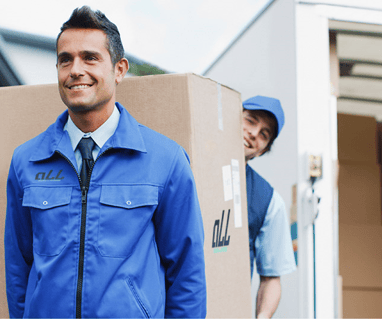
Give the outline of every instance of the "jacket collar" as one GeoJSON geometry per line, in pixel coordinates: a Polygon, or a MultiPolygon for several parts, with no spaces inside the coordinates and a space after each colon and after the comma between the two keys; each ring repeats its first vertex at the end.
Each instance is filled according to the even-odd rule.
{"type": "MultiPolygon", "coordinates": [[[[47,159],[53,156],[56,151],[61,153],[69,159],[74,159],[74,156],[69,137],[68,132],[63,130],[68,118],[68,112],[66,109],[57,119],[44,133],[40,144],[32,154],[29,161],[39,161],[47,159]]],[[[115,148],[133,150],[144,153],[147,152],[144,141],[140,131],[140,125],[120,103],[116,102],[116,105],[120,113],[120,119],[116,130],[110,139],[108,140],[100,151],[101,154],[104,149],[115,148]]]]}

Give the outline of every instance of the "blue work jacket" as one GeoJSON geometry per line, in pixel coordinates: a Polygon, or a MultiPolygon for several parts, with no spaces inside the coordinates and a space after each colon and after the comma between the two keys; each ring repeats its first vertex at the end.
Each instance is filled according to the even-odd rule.
{"type": "Polygon", "coordinates": [[[6,282],[9,311],[11,318],[180,318],[204,318],[206,314],[206,290],[203,246],[204,236],[201,214],[193,176],[186,153],[177,143],[138,123],[121,105],[116,103],[121,115],[115,134],[103,145],[94,164],[88,187],[82,184],[68,133],[63,129],[68,117],[68,111],[64,112],[45,132],[15,149],[10,168],[7,186],[7,211],[5,233],[6,282]]]}

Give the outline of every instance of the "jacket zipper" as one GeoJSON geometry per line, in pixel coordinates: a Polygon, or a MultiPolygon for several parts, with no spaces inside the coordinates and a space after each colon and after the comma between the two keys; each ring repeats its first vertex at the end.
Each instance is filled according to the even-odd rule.
{"type": "MultiPolygon", "coordinates": [[[[76,317],[77,319],[81,318],[82,292],[83,278],[84,254],[84,239],[85,235],[86,217],[87,193],[87,187],[83,185],[83,183],[77,170],[69,159],[65,155],[58,151],[55,151],[59,154],[69,163],[76,173],[80,184],[81,190],[81,201],[82,205],[81,216],[80,239],[79,261],[78,274],[77,288],[76,293],[76,317]],[[85,215],[83,214],[85,210],[85,215]]],[[[88,180],[89,182],[89,177],[88,180]]]]}
{"type": "Polygon", "coordinates": [[[81,179],[79,174],[74,166],[71,162],[65,155],[58,151],[55,151],[58,153],[68,161],[71,166],[75,171],[79,180],[81,189],[81,203],[82,207],[81,212],[80,240],[79,256],[78,275],[76,295],[76,319],[82,319],[82,300],[83,278],[84,265],[85,245],[86,226],[87,206],[87,196],[89,188],[91,174],[96,161],[107,151],[112,148],[108,148],[98,155],[91,168],[90,168],[86,186],[81,179]]]}
{"type": "MultiPolygon", "coordinates": [[[[76,319],[82,319],[82,295],[83,281],[84,259],[84,255],[86,228],[87,203],[88,186],[83,185],[81,180],[81,200],[82,206],[81,215],[80,238],[79,258],[78,271],[78,276],[76,296],[76,319]]],[[[90,177],[89,173],[88,182],[90,177]]]]}

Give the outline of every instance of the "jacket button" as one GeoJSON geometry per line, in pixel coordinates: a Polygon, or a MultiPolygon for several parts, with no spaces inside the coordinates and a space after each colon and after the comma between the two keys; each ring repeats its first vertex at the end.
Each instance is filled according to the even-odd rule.
{"type": "Polygon", "coordinates": [[[47,201],[43,201],[43,205],[47,205],[49,203],[47,201]]]}
{"type": "Polygon", "coordinates": [[[131,205],[131,201],[126,201],[127,206],[128,205],[131,205]]]}

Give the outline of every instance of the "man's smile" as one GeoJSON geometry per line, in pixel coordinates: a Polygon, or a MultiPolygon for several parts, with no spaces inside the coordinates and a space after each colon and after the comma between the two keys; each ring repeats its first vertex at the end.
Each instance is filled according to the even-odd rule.
{"type": "Polygon", "coordinates": [[[93,85],[85,84],[77,84],[79,85],[75,85],[67,86],[68,89],[73,90],[71,89],[77,90],[86,89],[92,86],[93,85]]]}
{"type": "Polygon", "coordinates": [[[248,141],[244,138],[243,140],[244,144],[245,147],[250,148],[252,147],[248,141]]]}

